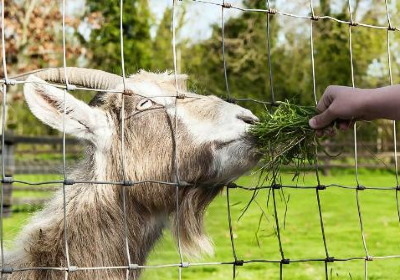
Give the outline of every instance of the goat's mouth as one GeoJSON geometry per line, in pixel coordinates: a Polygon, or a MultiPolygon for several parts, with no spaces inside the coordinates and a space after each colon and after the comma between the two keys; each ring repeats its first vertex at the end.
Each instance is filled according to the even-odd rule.
{"type": "Polygon", "coordinates": [[[208,179],[209,183],[227,183],[238,178],[253,168],[257,164],[260,159],[260,156],[255,139],[250,135],[243,134],[235,139],[217,143],[216,142],[214,147],[215,151],[215,158],[212,165],[210,174],[212,174],[208,179]]]}
{"type": "Polygon", "coordinates": [[[257,141],[255,137],[250,134],[246,134],[242,135],[237,138],[231,140],[225,141],[216,142],[214,147],[218,150],[220,150],[226,148],[230,146],[237,145],[242,146],[250,150],[252,150],[256,151],[257,149],[257,141]]]}
{"type": "Polygon", "coordinates": [[[253,165],[257,164],[260,159],[262,155],[258,148],[258,143],[256,138],[250,134],[244,134],[237,138],[222,142],[215,143],[215,151],[227,154],[232,158],[233,162],[241,158],[245,161],[241,161],[242,164],[245,163],[253,167],[253,165]]]}
{"type": "Polygon", "coordinates": [[[215,148],[218,150],[225,148],[228,146],[229,146],[235,143],[236,142],[242,141],[241,140],[241,138],[236,138],[238,139],[233,139],[228,141],[218,142],[215,143],[215,148]]]}

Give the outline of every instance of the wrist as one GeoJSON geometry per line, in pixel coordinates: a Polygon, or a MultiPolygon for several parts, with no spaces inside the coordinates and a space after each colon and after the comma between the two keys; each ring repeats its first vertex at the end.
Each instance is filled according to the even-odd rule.
{"type": "Polygon", "coordinates": [[[381,113],[378,109],[377,105],[379,102],[379,94],[377,89],[359,89],[361,97],[360,108],[360,118],[364,120],[373,120],[381,117],[380,114],[381,113]]]}

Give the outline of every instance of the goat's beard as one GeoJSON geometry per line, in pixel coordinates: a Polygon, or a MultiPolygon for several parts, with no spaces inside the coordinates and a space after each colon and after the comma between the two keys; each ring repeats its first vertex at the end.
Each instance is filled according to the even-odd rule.
{"type": "Polygon", "coordinates": [[[211,202],[221,191],[224,187],[210,187],[203,186],[199,187],[190,187],[182,189],[182,193],[180,195],[181,199],[179,202],[179,211],[174,213],[172,216],[172,231],[176,239],[179,239],[182,252],[184,254],[190,258],[196,258],[203,254],[213,255],[214,251],[212,242],[204,231],[204,216],[206,208],[211,202]]]}
{"type": "MultiPolygon", "coordinates": [[[[253,139],[246,137],[224,148],[226,153],[232,157],[232,161],[229,162],[230,166],[224,166],[224,168],[212,166],[209,170],[205,171],[195,166],[182,170],[197,170],[197,175],[189,174],[200,184],[197,186],[180,188],[179,195],[178,212],[172,211],[172,231],[176,239],[179,239],[182,252],[189,257],[198,257],[203,254],[213,255],[213,245],[211,241],[204,231],[204,215],[207,207],[212,201],[222,190],[224,185],[238,177],[257,164],[259,157],[253,139]],[[208,176],[202,177],[203,174],[208,176]]],[[[208,166],[210,160],[215,161],[215,155],[210,154],[211,148],[207,146],[200,150],[203,153],[198,157],[204,161],[200,166],[208,166]],[[206,161],[203,159],[211,159],[206,161]]],[[[187,177],[188,174],[181,174],[181,178],[183,178],[190,183],[194,182],[187,177]]],[[[217,153],[221,154],[220,149],[217,153]]],[[[182,158],[188,158],[183,155],[182,158]]],[[[200,161],[191,161],[197,163],[200,161]]]]}

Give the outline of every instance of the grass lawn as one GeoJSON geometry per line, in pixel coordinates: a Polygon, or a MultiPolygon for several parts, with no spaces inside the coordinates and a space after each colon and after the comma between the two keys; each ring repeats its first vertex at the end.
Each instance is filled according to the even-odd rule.
{"type": "MultiPolygon", "coordinates": [[[[261,191],[257,198],[258,204],[253,202],[245,215],[238,221],[243,208],[253,194],[247,190],[233,189],[230,194],[234,239],[238,259],[270,259],[279,260],[280,256],[278,244],[274,229],[273,205],[271,200],[267,208],[268,189],[261,191]],[[259,219],[264,211],[264,216],[259,219]]],[[[285,204],[282,197],[277,190],[278,216],[280,220],[282,244],[287,259],[326,258],[321,233],[315,190],[284,189],[284,197],[289,200],[285,223],[284,222],[285,204]]],[[[330,188],[320,192],[329,255],[336,258],[365,257],[361,236],[356,201],[356,190],[330,188]]],[[[400,255],[400,228],[396,207],[395,191],[382,191],[366,190],[359,193],[364,228],[369,255],[373,256],[400,255]]],[[[184,260],[196,262],[233,261],[229,234],[226,201],[226,191],[214,200],[208,209],[206,217],[206,227],[215,244],[215,253],[213,257],[206,256],[198,260],[184,260]]],[[[323,263],[309,262],[284,265],[284,279],[325,279],[323,263]]],[[[182,279],[232,279],[232,265],[216,265],[214,266],[191,267],[183,269],[182,279]]],[[[159,242],[150,257],[147,264],[158,264],[179,263],[179,258],[175,244],[168,230],[165,230],[165,238],[159,242]]],[[[279,279],[279,264],[256,263],[237,268],[237,279],[279,279]]],[[[329,264],[330,279],[364,279],[364,260],[356,260],[345,262],[336,262],[329,264]]],[[[400,274],[400,259],[368,261],[368,279],[398,279],[400,274]]],[[[395,176],[387,172],[373,172],[361,171],[359,176],[361,185],[381,187],[393,187],[395,183],[395,176]]],[[[11,240],[28,217],[28,213],[15,213],[12,217],[4,220],[6,240],[11,240]]],[[[178,268],[164,268],[162,269],[150,269],[144,272],[142,280],[178,279],[178,268]]],[[[321,178],[323,184],[335,183],[355,187],[355,176],[351,173],[340,172],[321,178]]],[[[306,175],[298,185],[316,185],[315,175],[306,175]]],[[[244,177],[239,180],[239,184],[249,186],[255,185],[256,177],[244,177]]],[[[283,176],[283,183],[290,184],[290,175],[283,176]]],[[[23,192],[18,196],[24,196],[23,192]]]]}

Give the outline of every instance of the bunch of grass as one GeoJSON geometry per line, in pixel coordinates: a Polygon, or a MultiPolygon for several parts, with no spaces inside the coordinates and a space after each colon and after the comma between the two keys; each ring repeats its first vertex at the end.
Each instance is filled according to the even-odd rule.
{"type": "Polygon", "coordinates": [[[259,150],[262,155],[262,165],[261,169],[262,173],[271,174],[276,177],[283,165],[289,165],[294,166],[294,177],[298,177],[301,167],[308,163],[314,163],[316,156],[316,148],[317,142],[315,136],[315,131],[309,127],[309,119],[317,114],[316,108],[312,106],[302,106],[294,104],[289,101],[280,102],[273,114],[267,111],[260,117],[260,121],[252,127],[250,132],[258,141],[259,150]]]}

